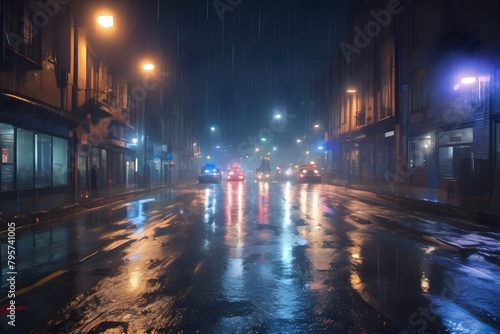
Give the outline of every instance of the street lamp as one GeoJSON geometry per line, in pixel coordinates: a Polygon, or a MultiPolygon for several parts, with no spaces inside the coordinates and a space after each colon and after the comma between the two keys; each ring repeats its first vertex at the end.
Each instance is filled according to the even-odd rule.
{"type": "Polygon", "coordinates": [[[155,69],[155,65],[151,63],[144,63],[142,66],[143,69],[147,71],[151,71],[155,69]]]}
{"type": "Polygon", "coordinates": [[[211,145],[211,153],[214,158],[216,158],[216,149],[215,140],[216,132],[219,131],[219,127],[218,125],[214,125],[210,127],[211,137],[212,144],[211,145]]]}
{"type": "MultiPolygon", "coordinates": [[[[76,114],[79,107],[79,75],[79,28],[91,24],[79,24],[78,21],[76,10],[73,13],[73,18],[74,22],[73,27],[73,82],[71,94],[71,106],[72,112],[76,114]]],[[[76,127],[73,132],[73,152],[75,152],[74,161],[73,177],[74,189],[74,197],[77,202],[79,199],[79,177],[80,153],[78,133],[78,129],[76,127]]],[[[107,29],[113,27],[113,17],[110,15],[101,15],[96,17],[96,23],[101,27],[107,29]]],[[[88,161],[87,159],[85,173],[87,173],[88,167],[88,161]]]]}
{"type": "Polygon", "coordinates": [[[277,120],[278,124],[277,131],[277,149],[276,147],[277,153],[277,165],[280,165],[280,160],[279,162],[280,154],[280,141],[281,125],[281,121],[282,117],[281,113],[277,113],[274,115],[274,119],[277,120]]]}
{"type": "Polygon", "coordinates": [[[353,88],[349,88],[345,91],[350,95],[350,102],[348,106],[349,108],[349,117],[348,124],[349,136],[348,141],[349,139],[348,148],[348,164],[347,169],[348,173],[347,178],[347,183],[350,184],[352,180],[352,169],[353,165],[352,152],[352,121],[354,105],[354,94],[356,94],[357,90],[353,88]]]}
{"type": "MultiPolygon", "coordinates": [[[[167,175],[165,176],[161,162],[158,157],[155,157],[153,151],[151,150],[151,159],[153,159],[153,165],[157,167],[156,169],[161,176],[157,174],[157,178],[154,180],[161,180],[165,177],[170,180],[172,179],[172,169],[173,163],[170,144],[166,139],[165,122],[163,110],[163,82],[169,74],[169,72],[165,70],[158,70],[155,64],[150,59],[141,63],[140,68],[144,74],[142,85],[137,88],[137,92],[140,92],[139,97],[137,102],[142,102],[141,107],[141,113],[143,133],[144,157],[144,174],[146,185],[150,184],[151,168],[147,158],[147,147],[148,139],[150,144],[156,139],[151,139],[149,131],[146,128],[146,108],[144,104],[149,91],[151,93],[158,88],[160,88],[159,92],[158,105],[154,105],[154,106],[148,109],[152,111],[160,122],[160,138],[156,137],[161,143],[161,147],[166,151],[166,158],[168,166],[167,175]],[[156,111],[156,106],[160,109],[160,112],[156,111]]],[[[150,145],[151,149],[155,145],[150,145]]]]}
{"type": "Polygon", "coordinates": [[[114,19],[113,16],[109,15],[101,15],[97,17],[97,23],[102,27],[107,29],[113,27],[114,23],[114,19]]]}

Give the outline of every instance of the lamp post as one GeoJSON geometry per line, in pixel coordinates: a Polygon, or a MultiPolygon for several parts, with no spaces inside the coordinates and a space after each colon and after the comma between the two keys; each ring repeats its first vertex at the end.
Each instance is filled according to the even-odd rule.
{"type": "MultiPolygon", "coordinates": [[[[141,111],[141,118],[143,134],[144,164],[143,171],[144,185],[150,186],[151,176],[151,166],[148,162],[148,144],[152,144],[154,139],[150,140],[148,128],[149,128],[149,122],[146,122],[146,99],[148,95],[148,91],[151,92],[160,87],[159,102],[159,107],[162,112],[163,110],[163,82],[170,72],[164,70],[158,71],[157,67],[152,61],[144,61],[139,68],[147,75],[143,79],[142,86],[139,87],[144,95],[142,96],[141,111]]],[[[160,121],[160,140],[162,147],[166,143],[164,135],[165,135],[163,113],[156,113],[154,106],[150,109],[160,121]]],[[[171,171],[172,165],[170,149],[167,144],[167,160],[169,160],[168,178],[171,179],[171,171]]],[[[154,161],[154,152],[152,155],[154,161]]]]}
{"type": "MultiPolygon", "coordinates": [[[[77,112],[79,105],[78,101],[79,93],[79,74],[78,76],[79,68],[79,28],[88,25],[93,25],[91,24],[79,24],[77,15],[74,11],[73,16],[74,23],[73,26],[73,78],[72,93],[71,110],[75,113],[77,112]]],[[[73,131],[73,151],[75,155],[73,163],[74,163],[73,173],[74,193],[75,201],[79,201],[79,161],[80,153],[78,133],[76,127],[73,131]]],[[[96,17],[96,24],[101,27],[107,29],[111,28],[114,24],[113,16],[109,15],[101,15],[96,17]]],[[[85,164],[87,164],[85,172],[87,174],[88,166],[88,159],[85,164]]]]}
{"type": "Polygon", "coordinates": [[[348,129],[349,133],[348,140],[349,140],[348,147],[348,161],[347,172],[348,170],[347,181],[348,185],[350,185],[352,180],[353,167],[352,148],[352,122],[354,103],[354,94],[356,93],[356,89],[352,88],[348,88],[346,91],[349,95],[350,96],[349,101],[348,108],[349,106],[349,112],[348,129]]]}
{"type": "Polygon", "coordinates": [[[212,155],[214,155],[215,151],[214,153],[215,147],[214,141],[215,131],[216,129],[213,125],[210,129],[211,133],[211,139],[212,143],[211,148],[212,155]]]}
{"type": "Polygon", "coordinates": [[[315,134],[315,138],[313,144],[315,151],[318,152],[316,155],[322,162],[323,169],[326,170],[328,169],[328,159],[327,152],[325,147],[326,143],[326,134],[323,130],[325,129],[318,123],[317,123],[313,126],[315,134]]]}
{"type": "Polygon", "coordinates": [[[280,158],[280,142],[281,124],[282,117],[281,113],[276,113],[274,116],[274,118],[277,122],[277,143],[276,147],[277,155],[277,159],[276,165],[281,165],[280,158]]]}

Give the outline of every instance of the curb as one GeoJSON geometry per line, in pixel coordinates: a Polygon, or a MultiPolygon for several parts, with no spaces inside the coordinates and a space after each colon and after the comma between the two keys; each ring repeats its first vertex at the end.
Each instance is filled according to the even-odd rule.
{"type": "Polygon", "coordinates": [[[462,208],[435,202],[417,199],[384,194],[377,194],[378,197],[385,198],[388,200],[396,202],[407,207],[417,208],[419,210],[425,211],[434,214],[450,216],[472,220],[479,223],[490,226],[499,227],[500,225],[500,214],[473,209],[462,208]]]}
{"type": "MultiPolygon", "coordinates": [[[[373,193],[382,198],[392,201],[409,208],[413,208],[433,214],[451,216],[457,218],[461,218],[471,220],[486,226],[496,227],[500,227],[500,213],[491,212],[470,208],[466,208],[454,206],[437,202],[408,197],[399,196],[375,191],[377,190],[352,184],[346,187],[356,190],[365,191],[373,193]]],[[[333,182],[326,182],[336,186],[346,186],[345,184],[333,182]]]]}

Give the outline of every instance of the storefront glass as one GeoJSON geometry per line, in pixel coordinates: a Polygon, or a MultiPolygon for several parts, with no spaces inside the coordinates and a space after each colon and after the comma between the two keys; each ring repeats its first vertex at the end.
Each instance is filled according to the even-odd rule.
{"type": "Polygon", "coordinates": [[[498,122],[497,124],[496,122],[495,137],[496,135],[495,144],[495,162],[496,160],[495,166],[496,170],[500,170],[500,122],[498,122]]]}
{"type": "Polygon", "coordinates": [[[52,153],[53,157],[53,187],[64,186],[69,186],[68,161],[68,141],[61,138],[53,137],[53,149],[52,153]]]}
{"type": "Polygon", "coordinates": [[[54,187],[69,186],[69,173],[68,140],[44,134],[37,133],[21,128],[14,128],[12,125],[0,123],[0,146],[2,149],[2,157],[0,161],[1,172],[0,177],[2,191],[30,189],[37,188],[37,189],[54,187]]]}
{"type": "Polygon", "coordinates": [[[460,160],[463,159],[471,158],[471,144],[473,141],[473,133],[472,128],[466,128],[460,129],[440,132],[439,136],[439,155],[438,159],[439,163],[439,178],[449,178],[460,179],[460,160]]]}
{"type": "Polygon", "coordinates": [[[52,172],[51,168],[52,144],[52,137],[48,135],[42,134],[35,134],[35,187],[37,188],[50,187],[51,183],[51,176],[52,172]]]}
{"type": "Polygon", "coordinates": [[[428,161],[428,155],[433,152],[433,148],[431,140],[431,136],[429,133],[421,136],[412,137],[409,142],[408,152],[409,162],[409,168],[425,167],[428,161]]]}
{"type": "Polygon", "coordinates": [[[0,178],[1,180],[1,190],[13,190],[14,178],[14,127],[8,124],[0,123],[0,146],[2,150],[2,158],[0,162],[1,170],[0,178]]]}
{"type": "Polygon", "coordinates": [[[17,160],[16,164],[17,188],[20,189],[28,189],[34,187],[34,147],[33,132],[23,129],[18,128],[16,132],[16,152],[17,160]]]}

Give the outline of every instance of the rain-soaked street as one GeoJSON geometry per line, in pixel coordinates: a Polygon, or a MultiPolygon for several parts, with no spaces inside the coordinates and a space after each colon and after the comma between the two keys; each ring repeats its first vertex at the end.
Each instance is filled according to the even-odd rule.
{"type": "MultiPolygon", "coordinates": [[[[18,230],[17,239],[16,328],[7,324],[8,318],[2,315],[2,332],[31,333],[421,333],[500,333],[500,270],[498,264],[500,236],[499,232],[448,218],[441,218],[394,207],[393,203],[370,193],[321,184],[268,183],[248,181],[216,184],[191,183],[111,206],[18,230]]],[[[6,296],[6,264],[2,263],[2,296],[6,296]]],[[[2,234],[2,253],[7,250],[2,234]]],[[[5,311],[5,297],[0,303],[5,311]]]]}

